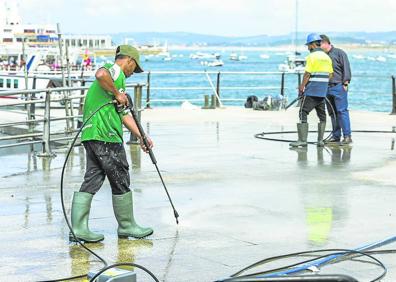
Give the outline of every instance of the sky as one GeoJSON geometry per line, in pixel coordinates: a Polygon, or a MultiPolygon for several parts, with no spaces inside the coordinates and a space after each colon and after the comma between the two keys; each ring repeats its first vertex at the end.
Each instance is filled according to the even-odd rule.
{"type": "MultiPolygon", "coordinates": [[[[295,31],[295,6],[296,0],[79,0],[10,0],[19,2],[20,14],[24,23],[60,23],[62,32],[67,33],[90,34],[104,34],[122,32],[190,32],[206,34],[230,36],[275,35],[288,34],[295,31]]],[[[310,0],[298,0],[298,30],[310,32],[315,31],[325,32],[346,31],[364,31],[371,32],[396,30],[396,0],[330,0],[326,1],[310,0]]]]}

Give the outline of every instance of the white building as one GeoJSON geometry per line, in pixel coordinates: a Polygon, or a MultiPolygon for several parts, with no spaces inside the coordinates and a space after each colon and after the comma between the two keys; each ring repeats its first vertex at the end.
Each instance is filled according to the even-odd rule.
{"type": "Polygon", "coordinates": [[[112,46],[112,41],[111,36],[101,35],[77,35],[70,34],[66,35],[63,35],[63,39],[68,46],[73,47],[88,49],[107,49],[116,48],[112,46]]]}
{"type": "MultiPolygon", "coordinates": [[[[19,13],[18,0],[2,0],[0,3],[0,45],[6,46],[19,45],[25,38],[26,46],[35,47],[56,47],[58,40],[57,28],[55,24],[23,24],[19,13]]],[[[62,35],[62,38],[68,46],[83,49],[106,49],[113,48],[111,38],[110,36],[102,35],[62,35]]]]}

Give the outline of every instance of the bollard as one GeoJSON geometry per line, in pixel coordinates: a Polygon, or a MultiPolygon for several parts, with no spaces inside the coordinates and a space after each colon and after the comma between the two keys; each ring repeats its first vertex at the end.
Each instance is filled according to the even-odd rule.
{"type": "Polygon", "coordinates": [[[51,91],[49,90],[46,92],[45,103],[44,118],[42,143],[43,145],[43,152],[37,155],[40,157],[53,157],[56,155],[55,154],[51,152],[50,139],[50,106],[51,100],[50,96],[51,91]]]}
{"type": "Polygon", "coordinates": [[[204,107],[203,105],[202,109],[207,109],[211,108],[209,106],[209,95],[204,95],[204,107]]]}
{"type": "Polygon", "coordinates": [[[392,78],[392,103],[393,101],[392,106],[392,112],[389,114],[393,115],[396,114],[396,80],[395,76],[390,77],[392,78]]]}
{"type": "Polygon", "coordinates": [[[216,107],[217,98],[216,95],[211,95],[211,104],[210,109],[215,109],[216,107]]]}
{"type": "Polygon", "coordinates": [[[130,147],[130,153],[132,164],[132,169],[135,171],[140,171],[141,165],[141,150],[139,146],[135,146],[131,144],[130,147]]]}
{"type": "MultiPolygon", "coordinates": [[[[142,95],[142,85],[137,84],[134,88],[134,106],[133,108],[137,115],[138,121],[139,123],[141,120],[141,113],[142,95]]],[[[130,140],[126,143],[129,144],[140,144],[138,138],[131,133],[130,136],[130,140]]]]}

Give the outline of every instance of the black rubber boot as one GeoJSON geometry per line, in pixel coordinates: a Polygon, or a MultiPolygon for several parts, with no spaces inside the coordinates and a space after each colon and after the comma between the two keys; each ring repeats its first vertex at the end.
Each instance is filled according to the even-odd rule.
{"type": "Polygon", "coordinates": [[[323,147],[325,144],[323,139],[325,131],[326,123],[327,122],[321,122],[319,123],[318,124],[318,135],[317,146],[319,147],[323,147]]]}
{"type": "Polygon", "coordinates": [[[292,147],[306,147],[307,145],[308,127],[309,126],[308,123],[297,123],[297,129],[298,137],[298,141],[290,143],[289,145],[292,147]]]}

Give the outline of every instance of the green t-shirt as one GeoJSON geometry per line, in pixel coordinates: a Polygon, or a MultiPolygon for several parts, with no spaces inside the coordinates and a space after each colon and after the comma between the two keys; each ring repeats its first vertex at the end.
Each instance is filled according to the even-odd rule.
{"type": "MultiPolygon", "coordinates": [[[[95,140],[113,143],[122,143],[123,130],[122,129],[122,118],[125,113],[118,113],[115,108],[115,106],[110,104],[110,105],[104,107],[93,116],[83,128],[81,139],[83,141],[95,140]]],[[[84,123],[91,114],[101,106],[115,99],[113,93],[105,91],[99,84],[98,80],[95,80],[89,89],[85,99],[83,117],[84,123]]],[[[125,75],[121,69],[117,64],[105,64],[103,67],[107,69],[112,77],[116,88],[121,92],[125,92],[125,82],[126,78],[125,75]]]]}

